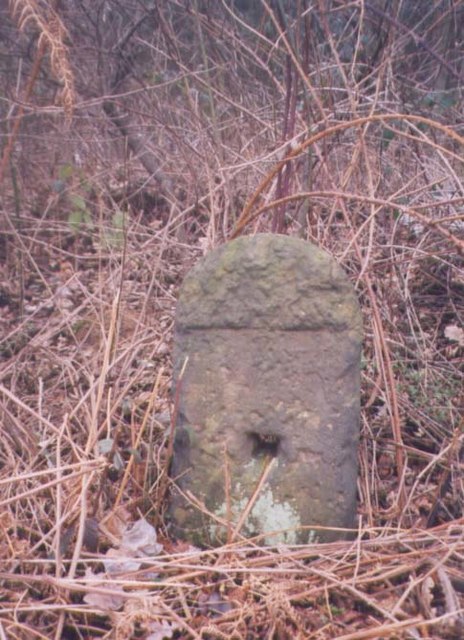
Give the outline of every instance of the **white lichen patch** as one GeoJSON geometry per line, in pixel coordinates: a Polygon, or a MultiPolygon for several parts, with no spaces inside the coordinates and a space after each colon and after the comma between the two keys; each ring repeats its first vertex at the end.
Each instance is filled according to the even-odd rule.
{"type": "Polygon", "coordinates": [[[244,527],[245,531],[249,527],[257,532],[269,534],[264,537],[265,544],[275,544],[278,542],[283,542],[287,544],[297,544],[297,531],[301,524],[300,518],[298,512],[288,501],[284,502],[275,499],[271,489],[268,487],[261,492],[256,502],[244,527]],[[276,535],[271,535],[273,531],[286,530],[276,535]]]}
{"type": "MultiPolygon", "coordinates": [[[[301,526],[301,520],[297,509],[287,500],[283,501],[276,497],[269,485],[264,485],[248,517],[242,527],[240,533],[248,537],[264,534],[263,542],[267,545],[274,545],[279,543],[298,544],[298,531],[301,526]]],[[[250,496],[246,495],[242,483],[237,482],[232,493],[232,506],[233,517],[232,530],[234,529],[242,514],[245,510],[249,502],[250,496]]],[[[217,517],[222,519],[226,518],[226,504],[222,503],[213,511],[217,517]]],[[[210,524],[210,534],[213,539],[218,532],[218,525],[210,524]]],[[[254,466],[256,471],[259,467],[255,461],[246,466],[248,473],[254,466]]]]}

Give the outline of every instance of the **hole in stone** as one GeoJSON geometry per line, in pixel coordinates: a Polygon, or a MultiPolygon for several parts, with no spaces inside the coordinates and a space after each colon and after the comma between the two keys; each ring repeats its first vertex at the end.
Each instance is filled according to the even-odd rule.
{"type": "Polygon", "coordinates": [[[274,458],[278,455],[280,443],[280,437],[274,434],[269,433],[269,434],[264,433],[249,432],[247,435],[251,442],[252,446],[252,456],[255,457],[265,456],[274,458]]]}

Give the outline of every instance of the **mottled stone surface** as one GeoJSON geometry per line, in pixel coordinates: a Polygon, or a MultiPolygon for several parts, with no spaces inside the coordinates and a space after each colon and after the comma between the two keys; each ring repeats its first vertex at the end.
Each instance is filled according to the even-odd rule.
{"type": "Polygon", "coordinates": [[[178,416],[171,475],[181,490],[172,490],[170,514],[174,534],[199,545],[216,545],[225,540],[228,521],[233,532],[271,459],[273,464],[239,533],[244,536],[265,534],[264,542],[304,543],[316,539],[327,541],[342,537],[340,532],[319,530],[311,527],[353,527],[356,510],[357,447],[359,424],[359,380],[361,337],[361,319],[356,296],[345,274],[327,253],[300,239],[268,234],[238,238],[208,254],[187,276],[180,291],[176,315],[174,361],[174,382],[178,398],[178,416]],[[207,515],[186,498],[187,491],[216,518],[207,515]]]}

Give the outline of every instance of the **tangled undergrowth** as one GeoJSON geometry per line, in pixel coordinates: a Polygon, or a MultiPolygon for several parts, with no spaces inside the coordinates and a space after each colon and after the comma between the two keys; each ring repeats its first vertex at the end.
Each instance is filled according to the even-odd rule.
{"type": "Polygon", "coordinates": [[[366,638],[461,638],[464,634],[463,400],[464,302],[464,192],[462,106],[462,49],[455,31],[464,11],[461,0],[419,15],[409,3],[391,14],[378,2],[219,3],[170,1],[154,8],[149,2],[106,3],[61,3],[59,9],[29,0],[14,0],[0,27],[3,41],[11,44],[12,62],[3,69],[0,260],[0,638],[142,638],[303,638],[351,640],[366,638]],[[358,492],[359,531],[352,541],[291,547],[263,547],[250,540],[212,550],[198,550],[172,538],[164,512],[169,494],[169,443],[172,435],[171,352],[176,295],[184,274],[210,249],[240,233],[263,231],[294,235],[322,246],[342,265],[354,284],[363,310],[362,412],[358,492]]]}

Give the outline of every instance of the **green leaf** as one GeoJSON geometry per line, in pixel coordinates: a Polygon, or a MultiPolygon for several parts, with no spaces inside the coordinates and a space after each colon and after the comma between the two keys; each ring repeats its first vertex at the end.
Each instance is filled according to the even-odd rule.
{"type": "Polygon", "coordinates": [[[105,455],[111,452],[113,448],[114,444],[114,440],[111,438],[104,438],[106,439],[99,440],[97,444],[97,447],[98,451],[101,455],[105,455]]]}
{"type": "Polygon", "coordinates": [[[89,194],[92,192],[92,185],[89,181],[84,178],[83,177],[80,181],[79,187],[84,193],[89,194]]]}
{"type": "Polygon", "coordinates": [[[83,212],[80,210],[73,210],[68,216],[68,223],[73,231],[76,233],[78,232],[83,222],[83,212]]]}
{"type": "Polygon", "coordinates": [[[58,172],[58,176],[60,180],[66,180],[72,177],[74,171],[74,167],[70,164],[65,164],[60,167],[58,172]]]}
{"type": "Polygon", "coordinates": [[[447,94],[443,94],[440,100],[440,104],[444,109],[449,108],[454,106],[457,104],[457,100],[456,96],[450,93],[445,93],[447,94]]]}
{"type": "Polygon", "coordinates": [[[385,148],[389,145],[392,139],[394,139],[395,135],[396,135],[395,132],[390,129],[388,129],[384,128],[382,132],[382,142],[385,148]]]}
{"type": "Polygon", "coordinates": [[[457,102],[457,97],[454,92],[446,91],[437,91],[428,93],[422,100],[422,104],[427,107],[431,107],[438,106],[444,109],[456,106],[457,102]]]}
{"type": "Polygon", "coordinates": [[[113,214],[112,219],[112,224],[115,229],[120,230],[124,230],[124,224],[125,220],[124,213],[120,210],[118,210],[113,214]]]}
{"type": "Polygon", "coordinates": [[[143,461],[143,459],[141,453],[138,449],[131,448],[127,450],[134,458],[134,461],[138,464],[142,463],[143,461]]]}
{"type": "Polygon", "coordinates": [[[113,214],[111,220],[111,224],[109,228],[105,228],[103,234],[103,240],[108,248],[118,248],[123,245],[124,239],[125,216],[123,212],[118,209],[113,214]]]}
{"type": "Polygon", "coordinates": [[[113,462],[112,460],[113,465],[117,471],[122,471],[124,468],[124,461],[122,457],[119,452],[116,451],[113,457],[113,462]]]}
{"type": "Polygon", "coordinates": [[[87,212],[87,206],[85,201],[83,197],[78,194],[74,194],[70,196],[70,201],[73,206],[77,209],[83,212],[87,212]]]}

